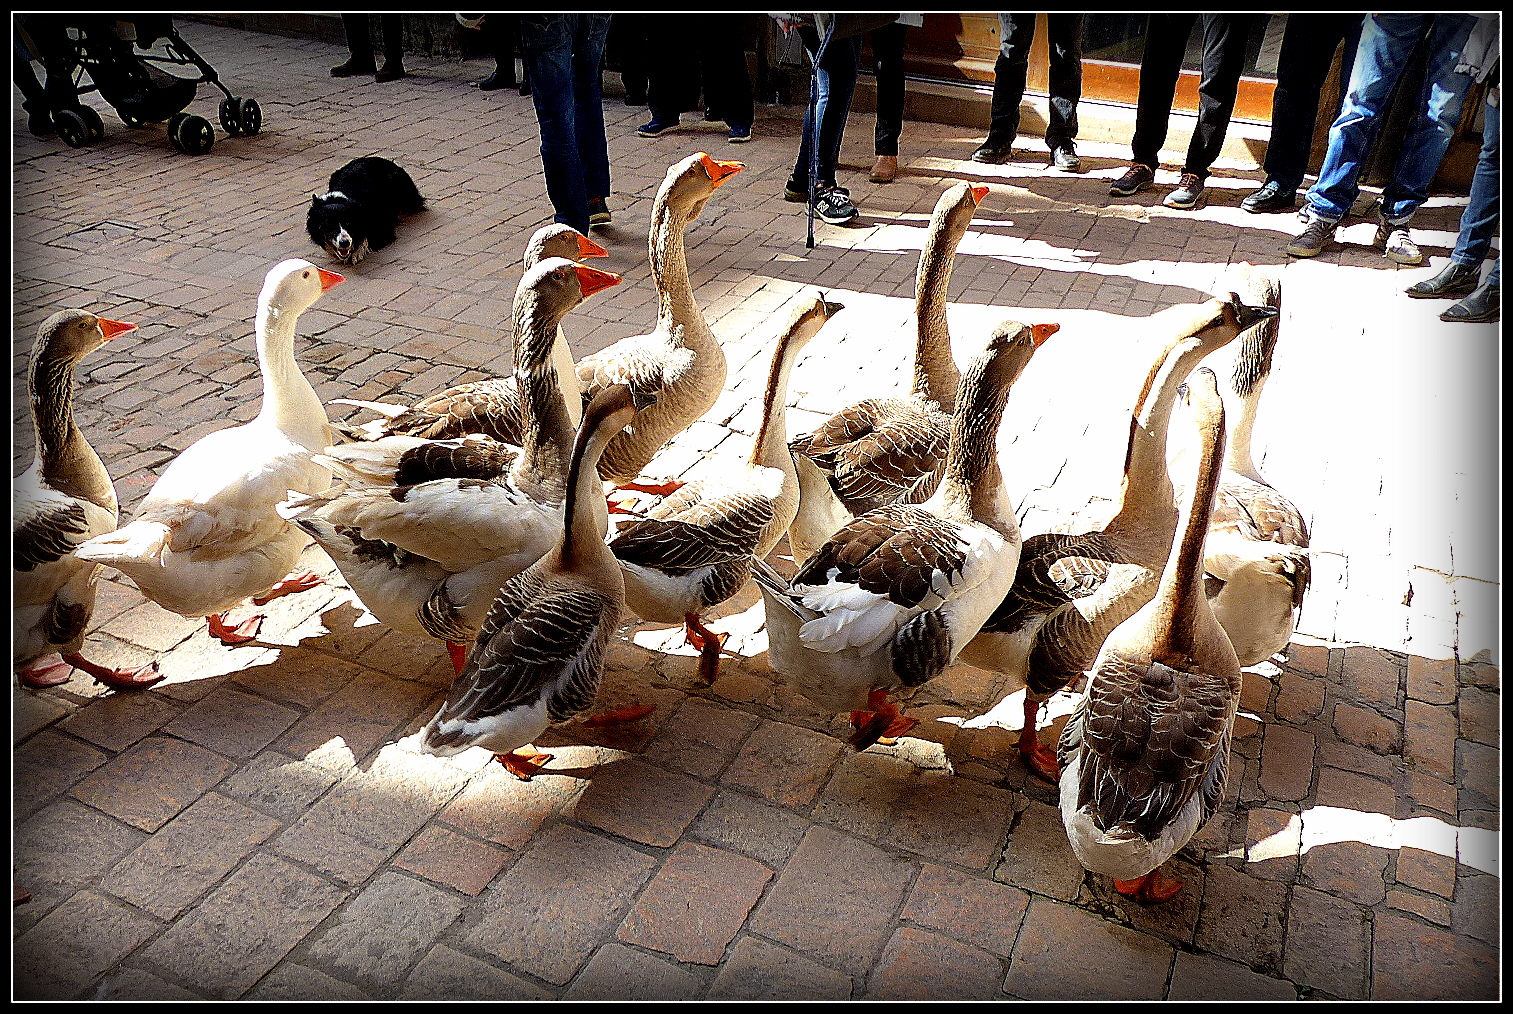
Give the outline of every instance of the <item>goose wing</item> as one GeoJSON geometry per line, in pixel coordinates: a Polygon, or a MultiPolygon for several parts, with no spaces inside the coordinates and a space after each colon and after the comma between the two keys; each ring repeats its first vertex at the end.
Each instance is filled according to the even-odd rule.
{"type": "Polygon", "coordinates": [[[104,508],[87,501],[69,496],[48,487],[42,487],[13,498],[13,569],[19,572],[27,572],[62,559],[94,535],[110,531],[115,527],[115,516],[104,508]]]}
{"type": "Polygon", "coordinates": [[[790,449],[811,458],[827,476],[839,500],[856,515],[893,503],[918,503],[928,498],[939,481],[949,442],[950,416],[898,399],[867,399],[835,414],[815,431],[790,441],[790,449]]]}
{"type": "Polygon", "coordinates": [[[759,538],[776,516],[771,498],[752,490],[734,491],[684,504],[670,517],[650,517],[622,526],[610,544],[611,551],[622,561],[677,575],[750,557],[756,550],[759,538]]]}

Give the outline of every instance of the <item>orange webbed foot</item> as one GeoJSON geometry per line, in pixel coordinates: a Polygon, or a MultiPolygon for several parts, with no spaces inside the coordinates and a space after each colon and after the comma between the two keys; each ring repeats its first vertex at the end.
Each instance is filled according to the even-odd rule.
{"type": "Polygon", "coordinates": [[[719,660],[725,642],[729,636],[729,632],[715,632],[704,626],[697,616],[690,615],[685,618],[685,632],[688,643],[700,652],[697,670],[698,676],[703,686],[712,686],[718,675],[719,660]]]}
{"type": "Polygon", "coordinates": [[[17,672],[17,676],[21,684],[27,688],[41,690],[69,682],[74,667],[65,661],[59,659],[46,664],[34,665],[17,672]]]}
{"type": "Polygon", "coordinates": [[[227,625],[224,614],[217,614],[207,617],[209,633],[225,646],[235,646],[248,643],[256,639],[257,634],[265,617],[260,613],[234,626],[227,625]]]}
{"type": "Polygon", "coordinates": [[[650,483],[634,482],[621,484],[614,488],[645,493],[658,496],[667,496],[674,492],[685,484],[683,480],[670,479],[659,483],[650,483]]]}
{"type": "Polygon", "coordinates": [[[890,743],[917,725],[919,720],[904,716],[897,704],[889,699],[887,689],[873,689],[869,695],[870,711],[855,711],[851,713],[851,721],[856,730],[848,741],[858,752],[887,739],[890,743]]]}
{"type": "Polygon", "coordinates": [[[1145,905],[1164,903],[1174,897],[1185,886],[1181,880],[1163,875],[1158,868],[1138,879],[1126,881],[1114,880],[1114,886],[1119,893],[1145,905]]]}
{"type": "Polygon", "coordinates": [[[528,781],[552,760],[552,755],[533,751],[527,752],[517,750],[509,753],[496,754],[495,759],[509,771],[521,780],[528,781]]]}
{"type": "Polygon", "coordinates": [[[615,709],[592,716],[583,720],[582,724],[591,727],[601,727],[628,724],[645,717],[655,710],[655,705],[630,705],[621,708],[615,709]]]}
{"type": "Polygon", "coordinates": [[[311,589],[324,583],[324,579],[311,570],[289,574],[261,596],[252,599],[253,604],[261,606],[278,597],[311,589]]]}
{"type": "Polygon", "coordinates": [[[64,661],[91,676],[97,682],[115,690],[136,690],[152,686],[165,678],[159,671],[157,663],[153,662],[133,669],[116,669],[98,665],[76,654],[64,656],[64,661]]]}
{"type": "Polygon", "coordinates": [[[1018,744],[1022,760],[1032,773],[1054,785],[1059,784],[1061,771],[1055,751],[1041,744],[1038,739],[1037,720],[1040,702],[1027,696],[1024,705],[1024,724],[1018,744]]]}

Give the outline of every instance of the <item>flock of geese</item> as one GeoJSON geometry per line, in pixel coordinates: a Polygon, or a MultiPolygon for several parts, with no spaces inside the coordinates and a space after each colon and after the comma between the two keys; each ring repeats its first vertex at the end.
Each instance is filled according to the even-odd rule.
{"type": "MultiPolygon", "coordinates": [[[[1248,272],[1235,293],[1153,316],[1153,359],[1136,387],[1118,510],[1099,530],[1022,538],[998,456],[997,433],[1010,388],[1058,324],[1003,321],[959,373],[944,313],[953,257],[987,188],[955,184],[936,203],[918,269],[913,387],[852,404],[790,442],[785,421],[789,376],[804,347],[843,307],[819,293],[796,300],[772,351],[760,425],[747,455],[728,454],[696,481],[641,482],[656,451],[711,409],[726,383],[726,360],[694,297],[683,234],[717,189],[743,168],[698,152],[672,166],[655,199],[648,248],[659,308],[655,329],[574,361],[559,325],[570,311],[621,278],[581,262],[605,251],[563,225],[533,236],[513,304],[514,374],[460,386],[409,405],[346,401],[375,411],[373,422],[335,427],[294,357],[297,318],[342,277],[297,258],[271,268],[258,298],[256,336],[264,399],[255,420],[205,436],[171,463],[124,527],[107,471],[74,422],[71,405],[76,362],[133,326],[78,309],[57,312],[40,325],[28,372],[38,451],[14,499],[15,670],[26,687],[56,686],[77,669],[116,689],[144,688],[161,679],[154,665],[119,671],[80,655],[101,566],[117,569],[166,610],[208,620],[210,634],[231,645],[254,639],[261,616],[232,621],[230,611],[319,583],[314,573],[291,573],[312,537],[372,614],[391,628],[446,643],[458,674],[445,702],[417,740],[441,756],[481,745],[523,779],[551,759],[528,748],[549,727],[592,709],[606,650],[624,614],[684,626],[704,682],[714,682],[723,647],[702,616],[755,579],[764,602],[771,668],[823,709],[849,713],[858,750],[912,727],[891,695],[927,683],[959,658],[1027,689],[1021,755],[1036,774],[1060,785],[1064,822],[1078,860],[1140,901],[1166,900],[1182,885],[1158,873],[1222,800],[1241,669],[1286,647],[1309,579],[1306,527],[1298,511],[1257,473],[1247,445],[1278,332],[1278,285],[1248,272]],[[1041,701],[1087,674],[1087,685],[1054,750],[1037,741],[1035,715],[1041,701]],[[655,507],[610,529],[616,487],[661,494],[655,507]],[[1226,384],[1199,362],[1239,338],[1226,384]],[[785,578],[765,560],[786,534],[798,572],[785,578]],[[1168,429],[1187,435],[1168,466],[1168,429]]],[[[602,720],[631,721],[650,709],[627,709],[602,720]]]]}

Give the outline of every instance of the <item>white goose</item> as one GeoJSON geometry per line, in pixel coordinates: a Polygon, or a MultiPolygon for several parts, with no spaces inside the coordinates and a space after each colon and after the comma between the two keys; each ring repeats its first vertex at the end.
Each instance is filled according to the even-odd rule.
{"type": "MultiPolygon", "coordinates": [[[[332,404],[355,405],[380,413],[384,418],[344,429],[345,434],[355,440],[377,440],[388,436],[403,435],[431,440],[463,437],[472,434],[482,434],[516,448],[522,443],[530,412],[513,376],[460,384],[408,406],[334,398],[332,404]]],[[[604,248],[566,224],[554,223],[535,231],[525,249],[523,266],[526,273],[547,258],[563,258],[575,261],[608,255],[604,248]]],[[[551,357],[558,376],[571,425],[575,427],[581,422],[582,407],[571,350],[559,326],[551,357]]]]}
{"type": "Polygon", "coordinates": [[[539,561],[507,582],[494,600],[465,667],[456,678],[445,702],[418,737],[425,752],[448,757],[475,745],[491,750],[507,769],[526,780],[551,758],[547,754],[518,752],[553,724],[566,721],[592,706],[601,678],[603,653],[616,628],[625,595],[620,569],[605,543],[608,513],[594,465],[612,437],[635,416],[637,395],[621,385],[600,393],[588,408],[574,445],[568,478],[569,493],[556,544],[539,561]]]}
{"type": "Polygon", "coordinates": [[[1190,370],[1209,353],[1232,341],[1242,330],[1272,311],[1246,306],[1232,293],[1228,298],[1163,310],[1150,327],[1170,330],[1174,337],[1161,343],[1137,396],[1126,452],[1123,482],[1116,513],[1102,528],[1081,534],[1041,533],[1026,539],[1012,588],[960,656],[963,662],[1005,675],[1009,688],[1027,687],[1019,749],[1025,764],[1040,777],[1055,783],[1060,774],[1054,753],[1039,741],[1035,722],[1042,702],[1086,672],[1108,632],[1151,598],[1168,555],[1178,515],[1166,462],[1167,433],[1178,389],[1190,370]]]}
{"type": "Polygon", "coordinates": [[[1061,811],[1072,849],[1085,869],[1114,878],[1117,891],[1147,903],[1169,900],[1183,884],[1159,873],[1158,867],[1193,837],[1222,801],[1228,765],[1230,740],[1241,689],[1239,661],[1203,592],[1203,545],[1215,499],[1224,435],[1224,413],[1212,371],[1200,369],[1187,387],[1200,432],[1200,462],[1190,502],[1184,503],[1180,532],[1151,600],[1109,634],[1092,667],[1087,688],[1059,740],[1061,811]]]}
{"type": "Polygon", "coordinates": [[[770,664],[819,706],[833,711],[852,710],[855,748],[864,749],[883,735],[895,736],[913,725],[886,696],[895,687],[917,687],[945,670],[1008,591],[1020,551],[1020,535],[997,461],[996,435],[1007,393],[1046,336],[1027,325],[1010,321],[996,329],[986,351],[974,360],[960,384],[944,475],[936,492],[921,505],[889,505],[857,518],[836,533],[787,582],[759,560],[754,573],[765,601],[770,664]]]}
{"type": "Polygon", "coordinates": [[[321,496],[292,499],[281,511],[325,548],[365,607],[393,629],[446,641],[457,669],[492,600],[506,581],[540,559],[559,535],[573,435],[551,356],[560,320],[590,294],[620,282],[619,275],[551,257],[524,274],[514,302],[518,386],[527,399],[528,423],[521,450],[500,473],[498,458],[468,440],[431,442],[402,437],[329,447],[321,457],[343,479],[336,489],[321,496]]]}
{"type": "Polygon", "coordinates": [[[35,690],[67,682],[75,667],[111,688],[126,689],[145,687],[161,679],[155,663],[131,670],[113,669],[88,661],[80,653],[96,596],[99,566],[79,559],[73,550],[89,538],[115,530],[118,520],[118,503],[109,474],[75,422],[72,405],[75,363],[108,341],[135,330],[136,325],[103,318],[84,310],[70,309],[51,314],[40,326],[31,353],[28,376],[36,449],[32,465],[13,484],[13,666],[22,684],[35,690]]]}
{"type": "MultiPolygon", "coordinates": [[[[1299,508],[1264,479],[1251,457],[1252,433],[1262,390],[1269,376],[1280,325],[1280,314],[1256,323],[1236,341],[1237,354],[1221,391],[1230,425],[1218,496],[1207,541],[1205,585],[1214,614],[1226,631],[1243,666],[1254,666],[1285,650],[1295,630],[1302,603],[1312,581],[1308,526],[1299,508]]],[[[1280,283],[1246,267],[1239,285],[1250,301],[1267,306],[1280,307],[1280,283]]]]}
{"type": "Polygon", "coordinates": [[[790,537],[796,561],[807,558],[826,538],[852,517],[893,502],[918,503],[930,496],[940,479],[960,377],[953,356],[947,318],[947,298],[956,250],[988,188],[959,183],[942,193],[935,206],[920,257],[916,277],[916,337],[913,386],[907,395],[864,399],[837,412],[812,433],[796,437],[789,446],[798,460],[804,492],[790,537]]]}
{"type": "Polygon", "coordinates": [[[576,365],[577,377],[586,402],[608,387],[623,384],[656,400],[612,440],[599,463],[600,477],[619,486],[666,495],[682,483],[640,484],[633,482],[665,443],[708,412],[724,389],[728,363],[694,296],[685,254],[685,231],[720,185],[744,167],[742,163],[717,161],[700,151],[671,166],[654,201],[648,242],[651,271],[658,295],[658,321],[652,332],[619,340],[602,351],[582,358],[576,365]]]}
{"type": "Polygon", "coordinates": [[[753,557],[764,558],[787,531],[798,508],[799,486],[785,431],[788,379],[801,349],[843,307],[818,296],[800,303],[787,319],[773,353],[764,400],[763,418],[751,452],[744,461],[728,463],[716,473],[686,483],[643,518],[621,526],[609,545],[624,571],[628,607],[643,619],[669,623],[683,622],[689,643],[700,651],[699,675],[707,685],[715,680],[722,639],[702,625],[701,613],[734,595],[749,579],[753,557]]]}
{"type": "Polygon", "coordinates": [[[303,532],[280,518],[274,508],[292,490],[313,494],[328,487],[331,474],[312,457],[330,443],[331,433],[323,407],[294,357],[295,325],[300,314],[343,277],[300,259],[290,259],[269,270],[260,294],[256,325],[258,358],[263,382],[263,404],[257,417],[247,424],[211,433],[184,450],[165,470],[127,526],[89,540],[75,552],[80,559],[116,568],[128,576],[147,597],[166,609],[190,617],[207,616],[211,633],[227,645],[252,641],[264,617],[255,616],[236,626],[226,623],[224,613],[251,595],[259,605],[277,596],[313,587],[321,580],[311,572],[290,574],[307,542],[303,532]]]}

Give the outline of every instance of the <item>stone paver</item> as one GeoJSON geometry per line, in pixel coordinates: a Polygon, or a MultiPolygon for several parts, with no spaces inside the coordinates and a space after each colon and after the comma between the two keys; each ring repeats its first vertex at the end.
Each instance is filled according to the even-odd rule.
{"type": "MultiPolygon", "coordinates": [[[[1127,165],[1127,138],[1079,137],[1084,174],[1048,172],[1036,137],[1000,167],[969,162],[973,129],[910,121],[897,182],[872,186],[870,114],[858,108],[842,148],[840,174],[862,213],[850,228],[820,225],[808,250],[800,208],[783,200],[802,108],[759,105],[753,143],[727,153],[721,126],[692,119],[666,138],[634,138],[645,109],[623,106],[611,71],[604,109],[614,175],[613,225],[595,231],[625,282],[572,311],[562,329],[578,355],[652,328],[657,302],[645,249],[652,199],[669,165],[698,148],[746,162],[686,230],[687,263],[701,310],[726,349],[730,376],[714,410],[660,452],[648,474],[691,476],[751,447],[776,317],[816,288],[847,305],[793,369],[788,432],[807,432],[844,404],[908,386],[916,257],[937,195],[958,178],[990,186],[955,259],[948,319],[961,358],[1004,316],[1061,323],[1010,396],[998,450],[1024,535],[1102,524],[1116,495],[1147,316],[1225,290],[1240,259],[1280,275],[1286,292],[1280,344],[1253,435],[1258,467],[1309,514],[1315,579],[1287,656],[1247,674],[1224,805],[1170,866],[1188,885],[1169,905],[1143,908],[1081,869],[1067,846],[1054,787],[1025,774],[990,674],[955,665],[903,703],[922,724],[895,744],[851,751],[845,717],[822,713],[768,669],[760,598],[750,586],[712,615],[731,635],[716,684],[700,687],[680,630],[628,624],[609,649],[599,705],[656,704],[648,719],[620,729],[568,724],[541,737],[553,762],[525,783],[478,750],[444,760],[418,755],[412,739],[453,679],[441,647],[374,623],[318,548],[301,559],[328,583],[269,603],[258,642],[229,649],[104,570],[84,654],[113,666],[157,661],[166,679],[143,693],[115,693],[80,675],[50,691],[13,690],[13,879],[32,899],[13,910],[17,999],[145,1001],[1104,999],[1493,999],[1500,985],[1500,666],[1494,445],[1485,422],[1499,411],[1496,328],[1440,323],[1441,302],[1408,300],[1400,290],[1444,265],[1466,198],[1435,191],[1413,222],[1428,262],[1400,269],[1371,248],[1372,222],[1350,220],[1324,257],[1293,261],[1282,253],[1291,218],[1247,215],[1236,204],[1261,176],[1252,161],[1217,162],[1205,207],[1183,213],[1159,205],[1171,171],[1147,194],[1112,200],[1106,186],[1127,165]]],[[[508,316],[524,238],[547,221],[532,100],[471,87],[493,62],[447,56],[451,15],[429,15],[437,52],[408,54],[405,81],[330,78],[345,54],[333,15],[294,15],[331,28],[328,40],[247,32],[199,14],[175,22],[227,82],[263,105],[265,129],[193,159],[173,152],[160,125],[127,131],[95,92],[106,136],[78,149],[31,134],[13,106],[13,476],[31,462],[24,361],[38,322],[62,306],[84,306],[140,325],[80,363],[75,418],[106,464],[129,518],[163,469],[193,439],[255,415],[262,391],[252,332],[256,292],[268,267],[292,255],[327,263],[301,229],[299,202],[355,153],[384,153],[408,167],[430,204],[299,320],[296,357],[334,421],[370,417],[336,398],[402,402],[511,369],[508,316]]],[[[194,107],[214,122],[214,91],[204,88],[194,107]]]]}

